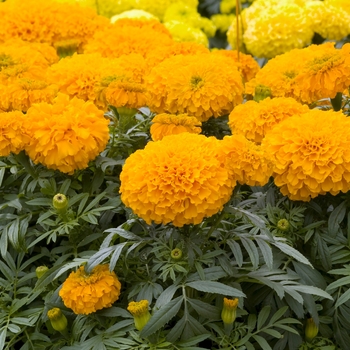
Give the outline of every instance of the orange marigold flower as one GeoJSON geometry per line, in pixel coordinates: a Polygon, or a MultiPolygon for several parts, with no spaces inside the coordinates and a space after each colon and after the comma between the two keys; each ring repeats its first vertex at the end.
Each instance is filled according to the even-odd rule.
{"type": "Polygon", "coordinates": [[[44,103],[35,104],[29,108],[26,117],[26,127],[28,135],[30,135],[30,142],[26,147],[26,151],[31,159],[36,163],[41,163],[48,168],[60,170],[62,172],[71,174],[78,169],[83,169],[87,167],[89,162],[105,149],[109,136],[108,120],[104,117],[103,112],[99,110],[92,102],[86,102],[80,99],[74,98],[70,101],[68,96],[63,94],[59,94],[52,104],[44,103]]]}
{"type": "Polygon", "coordinates": [[[212,54],[197,54],[199,55],[175,56],[167,59],[152,69],[151,73],[146,78],[146,84],[149,95],[149,108],[153,111],[159,113],[181,114],[184,113],[194,116],[201,121],[206,121],[212,116],[217,117],[228,114],[233,109],[235,105],[242,103],[244,88],[241,75],[229,58],[212,54]]]}
{"type": "Polygon", "coordinates": [[[308,53],[308,58],[306,59],[302,68],[295,79],[296,84],[294,93],[298,99],[309,104],[323,98],[334,98],[338,92],[342,92],[350,86],[350,44],[346,44],[340,49],[336,49],[333,43],[328,42],[321,45],[312,45],[304,50],[308,53]]]}
{"type": "Polygon", "coordinates": [[[122,201],[149,224],[153,221],[159,224],[171,223],[178,227],[188,224],[198,224],[205,218],[213,215],[222,210],[223,206],[230,198],[235,182],[231,179],[219,155],[219,144],[217,139],[189,133],[182,133],[175,135],[170,135],[157,142],[149,142],[143,150],[138,150],[127,159],[120,175],[121,183],[120,189],[122,201]]]}
{"type": "Polygon", "coordinates": [[[257,143],[261,143],[266,133],[270,130],[277,124],[283,120],[294,115],[301,114],[306,112],[310,109],[305,105],[301,104],[292,98],[287,98],[282,97],[273,99],[267,98],[259,102],[252,101],[248,101],[242,105],[238,105],[230,114],[228,123],[233,134],[242,134],[248,139],[257,143]]]}
{"type": "Polygon", "coordinates": [[[25,144],[28,140],[23,132],[23,125],[25,118],[24,114],[20,111],[6,112],[0,112],[0,156],[7,156],[11,153],[17,154],[24,149],[25,144]]]}
{"type": "Polygon", "coordinates": [[[70,274],[63,284],[59,292],[59,294],[63,301],[66,307],[72,309],[75,314],[82,314],[87,315],[102,309],[105,308],[111,307],[114,302],[119,299],[121,284],[114,272],[109,271],[109,265],[99,265],[94,268],[90,274],[86,273],[83,265],[75,272],[71,272],[70,274]]]}
{"type": "Polygon", "coordinates": [[[172,135],[187,132],[199,134],[201,131],[201,126],[202,124],[197,118],[189,116],[186,114],[173,115],[163,113],[165,114],[159,114],[152,119],[153,124],[151,126],[150,130],[151,136],[153,141],[159,141],[164,137],[168,135],[172,135]]]}
{"type": "Polygon", "coordinates": [[[85,49],[84,53],[99,53],[104,57],[118,57],[132,53],[138,53],[145,57],[146,57],[155,49],[159,46],[168,46],[174,44],[170,34],[163,24],[155,20],[129,19],[121,19],[114,23],[114,24],[95,32],[94,36],[89,41],[85,49]]]}
{"type": "Polygon", "coordinates": [[[238,69],[241,73],[245,82],[247,82],[254,78],[260,69],[260,67],[256,60],[250,55],[246,54],[240,52],[239,56],[239,60],[238,58],[238,54],[236,50],[216,50],[212,52],[214,53],[213,54],[223,55],[232,59],[232,62],[236,65],[238,69]]]}
{"type": "Polygon", "coordinates": [[[51,104],[53,100],[57,95],[58,89],[56,85],[50,84],[43,80],[38,80],[23,78],[19,78],[6,85],[0,84],[0,108],[6,111],[18,110],[26,112],[31,105],[35,103],[46,102],[51,104]]]}
{"type": "Polygon", "coordinates": [[[274,182],[280,189],[283,195],[287,195],[289,199],[307,201],[319,195],[329,192],[334,196],[340,192],[347,192],[350,188],[350,120],[340,112],[316,110],[316,109],[301,115],[290,117],[274,127],[265,137],[262,146],[271,157],[274,164],[274,182]]]}
{"type": "Polygon", "coordinates": [[[232,136],[225,136],[223,140],[220,142],[223,159],[231,177],[241,184],[246,184],[252,186],[263,186],[267,183],[272,174],[272,164],[264,150],[258,145],[248,140],[242,135],[234,135],[232,136]]]}

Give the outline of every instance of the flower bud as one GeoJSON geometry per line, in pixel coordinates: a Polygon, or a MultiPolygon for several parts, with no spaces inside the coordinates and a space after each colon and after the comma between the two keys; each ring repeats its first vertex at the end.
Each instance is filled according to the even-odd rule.
{"type": "Polygon", "coordinates": [[[35,273],[36,271],[36,275],[39,280],[43,275],[44,275],[47,270],[48,272],[48,267],[46,266],[39,266],[38,268],[37,266],[35,273]]]}
{"type": "Polygon", "coordinates": [[[238,298],[232,299],[224,298],[224,302],[222,311],[221,316],[222,320],[224,323],[225,324],[233,324],[236,318],[236,312],[238,305],[238,298]]]}
{"type": "Polygon", "coordinates": [[[127,309],[134,317],[135,328],[140,331],[143,329],[148,322],[151,317],[151,315],[148,309],[148,304],[149,306],[148,300],[142,300],[138,302],[130,302],[127,308],[127,309]]]}
{"type": "Polygon", "coordinates": [[[254,101],[258,102],[262,100],[266,99],[266,98],[271,96],[271,90],[269,87],[262,85],[257,85],[255,88],[254,101]]]}
{"type": "Polygon", "coordinates": [[[305,334],[305,338],[307,342],[310,342],[317,336],[318,332],[318,328],[313,319],[314,318],[310,318],[306,320],[305,334]]]}
{"type": "Polygon", "coordinates": [[[180,260],[182,257],[182,250],[178,248],[176,248],[172,250],[171,253],[171,258],[175,260],[180,260]]]}
{"type": "Polygon", "coordinates": [[[57,193],[53,198],[53,203],[54,208],[60,211],[61,211],[67,208],[68,204],[68,200],[66,196],[63,194],[57,193]]]}
{"type": "Polygon", "coordinates": [[[59,308],[54,308],[50,310],[49,310],[47,314],[48,317],[51,323],[53,329],[60,332],[64,331],[67,327],[68,322],[66,317],[59,308]]]}
{"type": "Polygon", "coordinates": [[[280,219],[277,224],[277,228],[282,231],[284,231],[288,230],[290,225],[289,224],[288,220],[284,219],[280,219]]]}

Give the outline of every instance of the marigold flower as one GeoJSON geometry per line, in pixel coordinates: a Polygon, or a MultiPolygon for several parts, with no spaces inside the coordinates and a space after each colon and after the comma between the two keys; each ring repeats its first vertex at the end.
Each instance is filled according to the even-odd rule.
{"type": "Polygon", "coordinates": [[[268,156],[262,148],[254,143],[248,140],[243,135],[235,135],[231,136],[225,136],[223,140],[220,141],[222,156],[223,154],[223,160],[231,178],[242,184],[246,184],[252,186],[264,186],[269,180],[272,174],[272,164],[268,156]]]}
{"type": "Polygon", "coordinates": [[[336,49],[333,43],[328,42],[321,45],[312,45],[304,50],[308,54],[308,58],[306,59],[302,68],[299,72],[295,79],[295,86],[294,93],[298,99],[309,104],[323,98],[334,98],[338,92],[342,92],[350,86],[350,44],[346,44],[340,49],[336,49]]]}
{"type": "Polygon", "coordinates": [[[221,315],[222,321],[226,324],[233,324],[236,318],[236,311],[238,306],[238,302],[239,302],[238,298],[232,299],[224,298],[224,302],[222,311],[221,315]]]}
{"type": "Polygon", "coordinates": [[[248,139],[257,143],[261,143],[267,132],[272,129],[275,125],[289,117],[307,112],[310,109],[305,105],[301,104],[292,98],[287,98],[282,97],[273,99],[267,98],[259,102],[249,101],[241,105],[236,106],[229,116],[229,121],[228,123],[233,134],[242,134],[248,139]]]}
{"type": "Polygon", "coordinates": [[[130,302],[127,308],[127,309],[134,317],[135,328],[140,331],[141,331],[148,322],[151,317],[151,315],[148,309],[149,304],[148,300],[142,300],[138,302],[130,302]]]}
{"type": "MultiPolygon", "coordinates": [[[[234,23],[236,16],[233,14],[216,14],[211,16],[211,19],[214,24],[219,32],[224,33],[226,33],[230,27],[232,23],[234,23]]],[[[230,0],[230,4],[231,3],[233,2],[230,0]]]]}
{"type": "Polygon", "coordinates": [[[151,73],[146,78],[146,83],[149,95],[149,108],[153,111],[159,113],[167,112],[173,114],[178,114],[186,113],[195,117],[202,121],[207,121],[211,116],[218,117],[227,114],[232,110],[234,106],[242,102],[244,89],[241,76],[237,68],[232,65],[231,59],[222,56],[211,54],[199,54],[194,56],[189,55],[185,56],[176,56],[168,58],[152,69],[151,73]]]}
{"type": "MultiPolygon", "coordinates": [[[[271,58],[296,48],[301,48],[310,44],[314,33],[313,33],[311,21],[306,15],[304,7],[301,7],[293,3],[282,1],[279,5],[271,6],[265,6],[264,10],[259,12],[258,16],[253,20],[248,22],[248,26],[244,32],[243,37],[244,42],[248,51],[257,57],[271,58]]],[[[255,13],[255,1],[246,11],[248,15],[251,10],[255,13]]]]}
{"type": "Polygon", "coordinates": [[[235,183],[229,176],[228,172],[219,156],[219,144],[217,139],[189,133],[183,133],[176,135],[170,135],[158,142],[149,142],[143,150],[138,150],[127,159],[120,175],[121,183],[120,191],[122,201],[149,224],[153,221],[164,224],[171,223],[176,226],[181,227],[186,224],[198,224],[205,218],[213,215],[221,210],[230,197],[235,183]]]}
{"type": "Polygon", "coordinates": [[[56,169],[62,172],[71,174],[78,169],[83,169],[87,167],[89,161],[94,159],[105,148],[109,138],[108,120],[104,116],[102,111],[98,110],[96,106],[89,102],[74,98],[70,101],[68,96],[63,94],[59,94],[52,104],[42,103],[36,104],[29,108],[26,117],[26,126],[27,132],[30,137],[30,141],[25,148],[30,158],[36,163],[41,163],[51,169],[56,169]]]}
{"type": "Polygon", "coordinates": [[[58,210],[63,210],[67,208],[68,204],[68,200],[66,196],[64,194],[58,193],[53,197],[53,201],[52,203],[54,208],[58,210]]]}
{"type": "Polygon", "coordinates": [[[282,231],[286,231],[288,230],[290,225],[288,220],[286,219],[280,219],[277,223],[277,228],[282,231]]]}
{"type": "Polygon", "coordinates": [[[0,156],[7,156],[11,153],[17,154],[24,149],[25,145],[28,140],[26,136],[23,132],[24,128],[23,125],[25,120],[25,116],[22,112],[18,111],[8,112],[0,112],[0,156]]]}
{"type": "Polygon", "coordinates": [[[163,113],[165,114],[159,114],[153,118],[152,123],[150,130],[151,136],[153,141],[159,141],[164,137],[168,135],[172,135],[187,132],[199,134],[201,131],[201,126],[202,124],[197,118],[189,116],[186,114],[173,115],[163,113]]]}
{"type": "Polygon", "coordinates": [[[158,20],[158,18],[150,13],[143,10],[135,9],[131,9],[118,14],[111,17],[111,23],[115,23],[117,21],[121,19],[127,18],[136,19],[151,20],[158,20]]]}
{"type": "Polygon", "coordinates": [[[306,320],[305,333],[305,337],[307,342],[310,342],[317,336],[318,332],[318,328],[313,319],[314,318],[309,318],[306,320]]]}
{"type": "Polygon", "coordinates": [[[350,141],[350,120],[340,112],[316,110],[311,110],[307,113],[288,118],[277,125],[265,136],[262,146],[271,157],[274,164],[274,182],[280,189],[283,195],[287,195],[289,199],[307,201],[321,194],[330,193],[334,196],[340,192],[347,192],[350,188],[350,151],[348,146],[350,141]]]}
{"type": "Polygon", "coordinates": [[[216,50],[212,52],[213,54],[222,55],[227,57],[231,59],[241,73],[245,82],[247,82],[254,78],[259,71],[260,67],[256,60],[250,55],[242,53],[239,54],[239,60],[238,58],[238,54],[236,50],[216,50]]]}
{"type": "Polygon", "coordinates": [[[64,331],[67,328],[68,322],[66,317],[59,308],[52,308],[54,309],[50,309],[47,313],[47,315],[51,323],[53,329],[60,332],[64,331]]]}
{"type": "Polygon", "coordinates": [[[175,260],[180,260],[182,258],[183,254],[182,250],[180,248],[176,248],[171,251],[171,258],[175,260]]]}
{"type": "Polygon", "coordinates": [[[94,268],[90,274],[87,274],[83,265],[75,272],[71,272],[67,279],[65,280],[59,293],[66,307],[72,309],[75,314],[83,314],[87,315],[101,309],[111,307],[114,302],[119,299],[121,284],[114,272],[109,271],[109,265],[99,265],[94,268]]]}

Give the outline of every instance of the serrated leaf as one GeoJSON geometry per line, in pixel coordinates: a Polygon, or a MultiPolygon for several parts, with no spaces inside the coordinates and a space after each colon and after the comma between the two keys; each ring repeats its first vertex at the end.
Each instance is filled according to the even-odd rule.
{"type": "Polygon", "coordinates": [[[238,266],[241,267],[242,267],[243,263],[243,254],[240,246],[236,241],[232,240],[227,240],[227,244],[228,244],[236,260],[238,266]]]}
{"type": "Polygon", "coordinates": [[[298,261],[307,265],[312,266],[308,259],[304,256],[298,251],[294,248],[290,246],[287,244],[281,242],[276,242],[271,242],[271,244],[272,244],[278,248],[287,255],[292,257],[298,261]]]}
{"type": "Polygon", "coordinates": [[[115,249],[112,255],[110,260],[110,264],[109,267],[110,271],[113,271],[120,256],[124,247],[127,243],[126,241],[115,246],[115,249]]]}
{"type": "Polygon", "coordinates": [[[196,312],[200,315],[210,320],[215,320],[220,318],[220,314],[221,310],[217,307],[204,302],[200,300],[187,298],[187,300],[196,312]]]}
{"type": "Polygon", "coordinates": [[[143,239],[131,232],[126,230],[119,227],[117,228],[109,229],[104,232],[106,232],[110,233],[117,234],[122,237],[129,240],[134,240],[139,241],[143,239]]]}
{"type": "Polygon", "coordinates": [[[90,257],[85,267],[85,271],[88,273],[90,273],[93,268],[98,265],[102,262],[108,257],[110,256],[116,247],[116,245],[110,247],[102,249],[90,257]]]}
{"type": "Polygon", "coordinates": [[[295,285],[291,286],[287,286],[290,288],[303,293],[315,295],[331,300],[333,300],[332,296],[327,293],[319,288],[312,286],[298,285],[295,285]]]}
{"type": "Polygon", "coordinates": [[[272,325],[283,316],[288,309],[288,306],[283,306],[285,307],[280,308],[271,318],[268,324],[268,325],[272,325]]]}
{"type": "Polygon", "coordinates": [[[270,306],[265,306],[259,313],[257,323],[257,330],[260,330],[263,326],[267,319],[270,314],[271,308],[270,306]]]}
{"type": "Polygon", "coordinates": [[[258,237],[256,237],[255,240],[259,247],[263,256],[265,262],[267,266],[270,270],[273,268],[273,253],[271,248],[268,243],[264,242],[266,241],[258,237]]]}
{"type": "Polygon", "coordinates": [[[154,313],[146,325],[141,332],[140,335],[142,338],[146,338],[155,332],[162,327],[174,317],[179,311],[183,301],[183,297],[179,296],[165,305],[154,313]]]}
{"type": "Polygon", "coordinates": [[[345,276],[333,282],[327,286],[326,290],[329,292],[330,292],[334,289],[338,288],[345,285],[350,284],[350,276],[345,276]]]}
{"type": "Polygon", "coordinates": [[[348,301],[350,298],[350,289],[347,290],[347,291],[340,296],[337,300],[336,305],[335,303],[335,308],[337,308],[341,305],[348,301]]]}
{"type": "Polygon", "coordinates": [[[155,306],[155,309],[159,309],[160,308],[164,305],[171,301],[176,291],[179,287],[179,286],[173,284],[168,287],[161,293],[157,299],[155,306]]]}
{"type": "Polygon", "coordinates": [[[4,349],[6,337],[7,331],[6,327],[3,327],[0,331],[0,350],[3,350],[4,349]]]}
{"type": "Polygon", "coordinates": [[[254,269],[257,269],[259,262],[259,254],[257,249],[254,243],[251,239],[241,236],[240,238],[242,243],[248,254],[254,269]]]}
{"type": "Polygon", "coordinates": [[[233,297],[245,297],[245,294],[241,291],[237,289],[219,282],[213,281],[196,281],[192,282],[189,282],[185,285],[187,286],[202,292],[212,293],[230,296],[233,297]]]}
{"type": "Polygon", "coordinates": [[[268,350],[272,350],[271,346],[270,346],[264,338],[258,335],[254,335],[252,336],[255,341],[260,345],[261,349],[268,350]]]}
{"type": "Polygon", "coordinates": [[[330,235],[334,237],[335,237],[339,229],[340,225],[340,224],[343,220],[346,214],[347,202],[348,201],[343,201],[342,203],[335,208],[332,212],[329,217],[328,224],[328,230],[330,235]]]}

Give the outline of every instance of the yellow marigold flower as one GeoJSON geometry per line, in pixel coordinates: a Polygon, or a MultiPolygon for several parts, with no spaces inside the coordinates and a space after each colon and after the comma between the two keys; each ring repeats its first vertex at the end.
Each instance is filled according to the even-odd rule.
{"type": "Polygon", "coordinates": [[[149,108],[153,111],[159,113],[166,112],[172,114],[179,114],[186,113],[195,117],[202,121],[207,121],[211,116],[218,117],[227,114],[232,110],[234,106],[241,103],[244,89],[241,76],[236,67],[232,65],[231,59],[212,54],[200,54],[193,56],[189,55],[185,56],[176,56],[169,58],[153,68],[151,72],[146,78],[146,83],[149,95],[149,108]]]}
{"type": "Polygon", "coordinates": [[[74,98],[70,101],[68,96],[63,94],[59,94],[52,104],[44,103],[35,104],[29,108],[26,117],[26,127],[30,140],[29,144],[25,148],[30,158],[36,163],[41,163],[50,169],[56,169],[62,172],[71,174],[78,169],[83,169],[87,167],[89,162],[105,149],[109,136],[108,121],[100,110],[91,102],[86,102],[80,99],[74,98]]]}
{"type": "Polygon", "coordinates": [[[243,135],[234,135],[232,136],[225,136],[223,140],[220,141],[223,160],[231,178],[234,179],[241,184],[246,184],[252,186],[264,186],[269,180],[272,174],[272,164],[268,157],[266,152],[259,146],[248,140],[243,135]]]}
{"type": "Polygon", "coordinates": [[[0,84],[0,108],[6,111],[19,110],[25,112],[29,109],[29,107],[35,103],[46,102],[51,104],[53,100],[57,95],[58,91],[58,87],[54,84],[50,84],[43,80],[38,80],[23,78],[18,78],[12,81],[7,85],[0,84]]]}
{"type": "Polygon", "coordinates": [[[121,288],[121,284],[114,272],[109,271],[109,265],[99,265],[94,268],[90,274],[87,274],[83,265],[75,272],[71,272],[67,279],[64,282],[59,292],[59,296],[62,298],[65,306],[73,310],[74,314],[83,314],[87,315],[101,309],[111,307],[114,302],[119,298],[121,288]]]}
{"type": "Polygon", "coordinates": [[[153,221],[159,224],[171,223],[175,226],[180,227],[187,224],[198,224],[205,218],[213,215],[222,210],[223,206],[230,198],[235,182],[230,178],[220,157],[218,140],[214,138],[207,138],[203,135],[187,133],[183,133],[176,135],[170,135],[157,142],[149,142],[143,150],[138,150],[127,159],[120,175],[121,183],[120,191],[122,200],[127,207],[129,207],[149,224],[153,221]]]}
{"type": "Polygon", "coordinates": [[[64,331],[67,328],[68,322],[66,317],[59,308],[52,308],[54,309],[50,309],[47,313],[47,315],[51,323],[53,329],[60,332],[64,331]]]}
{"type": "MultiPolygon", "coordinates": [[[[230,27],[232,23],[234,23],[236,16],[233,14],[216,14],[211,16],[211,19],[214,24],[218,30],[222,33],[226,33],[230,27]]],[[[233,2],[230,0],[230,4],[231,3],[233,2]]]]}
{"type": "Polygon", "coordinates": [[[224,298],[224,302],[222,311],[221,315],[222,321],[226,324],[231,324],[235,321],[236,317],[236,311],[238,306],[238,302],[239,302],[238,298],[232,299],[224,298]]]}
{"type": "Polygon", "coordinates": [[[91,38],[85,48],[85,53],[98,53],[105,57],[119,57],[122,55],[133,53],[138,53],[145,57],[146,57],[155,49],[159,46],[168,46],[173,44],[174,42],[169,32],[163,24],[156,20],[149,20],[124,18],[119,20],[112,25],[106,27],[102,30],[96,31],[92,39],[91,38]]]}
{"type": "Polygon", "coordinates": [[[259,102],[249,101],[241,105],[236,106],[229,116],[229,121],[228,123],[233,134],[242,134],[248,139],[257,143],[261,143],[267,132],[272,129],[275,125],[288,118],[294,115],[299,115],[308,111],[310,109],[305,105],[301,104],[292,98],[287,98],[282,97],[273,99],[267,98],[259,102]]]}
{"type": "Polygon", "coordinates": [[[306,7],[307,15],[310,19],[312,23],[312,27],[314,31],[326,39],[333,40],[340,40],[350,34],[350,13],[345,11],[344,9],[338,6],[335,2],[325,1],[310,1],[306,3],[306,7]]]}
{"type": "Polygon", "coordinates": [[[134,317],[135,328],[140,331],[141,331],[148,322],[151,317],[151,315],[148,309],[149,304],[148,300],[142,300],[138,302],[130,302],[127,308],[127,309],[134,317]]]}
{"type": "Polygon", "coordinates": [[[312,45],[304,50],[309,55],[295,79],[296,84],[294,93],[298,99],[309,104],[323,98],[334,98],[338,92],[343,92],[346,88],[350,86],[350,44],[346,44],[340,49],[336,49],[333,43],[328,42],[321,45],[312,45]]]}
{"type": "Polygon", "coordinates": [[[325,0],[325,3],[328,5],[330,5],[334,6],[338,8],[340,8],[348,13],[350,13],[350,4],[348,0],[325,0]]]}
{"type": "MultiPolygon", "coordinates": [[[[267,6],[253,21],[248,22],[248,26],[243,35],[244,42],[248,51],[256,57],[260,57],[271,58],[296,48],[302,48],[310,44],[314,33],[308,16],[306,16],[305,9],[292,3],[287,3],[283,2],[279,5],[275,6],[267,6]]],[[[247,14],[252,9],[254,10],[255,3],[247,9],[247,14]]]]}
{"type": "Polygon", "coordinates": [[[236,7],[236,2],[231,0],[222,0],[220,3],[220,12],[224,14],[228,14],[232,12],[236,7]]]}
{"type": "Polygon", "coordinates": [[[117,21],[121,19],[126,18],[149,20],[158,20],[158,18],[150,13],[143,10],[135,9],[131,9],[133,10],[128,10],[113,16],[112,18],[111,16],[111,23],[115,23],[117,21]]]}
{"type": "Polygon", "coordinates": [[[150,130],[151,136],[153,141],[159,141],[164,137],[168,135],[172,135],[187,132],[199,134],[201,131],[201,126],[202,124],[197,118],[189,116],[186,114],[173,115],[163,113],[165,114],[159,114],[153,118],[150,130]]]}
{"type": "Polygon", "coordinates": [[[265,136],[262,146],[271,157],[274,164],[274,182],[280,189],[283,195],[287,195],[289,199],[307,201],[319,195],[329,192],[333,195],[343,192],[347,192],[350,188],[350,151],[349,147],[350,137],[350,120],[340,112],[316,110],[311,110],[304,114],[288,118],[277,125],[265,136]]]}
{"type": "Polygon", "coordinates": [[[271,98],[278,97],[292,97],[296,99],[298,98],[294,92],[296,82],[295,80],[300,71],[303,69],[305,62],[310,56],[306,49],[294,49],[287,53],[278,56],[268,61],[264,67],[257,72],[256,76],[245,85],[246,93],[249,94],[254,95],[256,86],[262,85],[271,89],[271,98]]]}
{"type": "Polygon", "coordinates": [[[0,156],[7,156],[11,153],[17,154],[24,149],[25,144],[28,140],[23,132],[24,129],[23,125],[25,118],[24,114],[20,111],[6,112],[0,112],[0,156]]]}
{"type": "Polygon", "coordinates": [[[198,28],[193,27],[189,26],[186,22],[181,22],[173,20],[172,21],[166,22],[164,24],[171,34],[174,40],[180,42],[195,42],[203,45],[207,47],[209,46],[209,42],[206,35],[198,28]]]}
{"type": "Polygon", "coordinates": [[[247,82],[254,78],[259,71],[260,67],[256,60],[250,55],[246,54],[240,52],[239,56],[239,60],[238,58],[238,54],[236,50],[216,50],[211,53],[229,57],[236,66],[241,73],[245,82],[247,82]]]}

